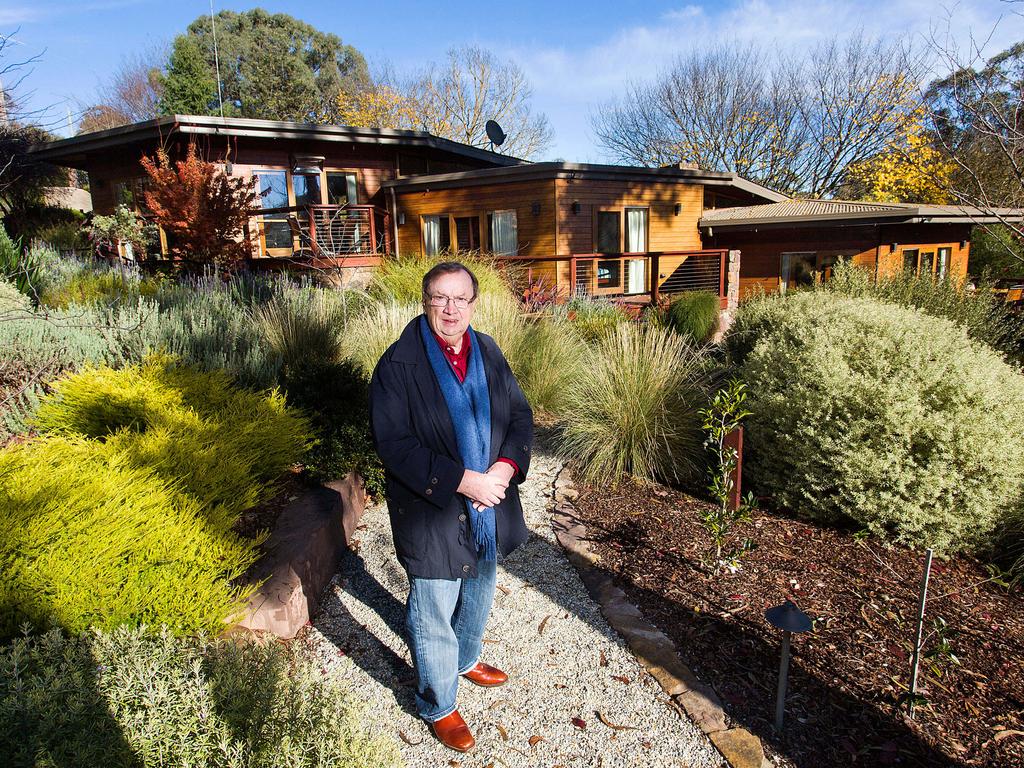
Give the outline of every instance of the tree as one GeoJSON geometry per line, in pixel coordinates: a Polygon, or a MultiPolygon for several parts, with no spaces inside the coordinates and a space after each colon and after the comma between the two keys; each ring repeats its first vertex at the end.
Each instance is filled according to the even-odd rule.
{"type": "Polygon", "coordinates": [[[966,53],[951,42],[933,37],[932,45],[947,73],[931,82],[925,94],[931,127],[939,146],[955,166],[949,190],[954,200],[968,209],[997,220],[1005,237],[993,236],[989,245],[1005,244],[1005,256],[1016,260],[1019,272],[1024,265],[1024,256],[1019,246],[1024,234],[1024,224],[1005,213],[1005,208],[1024,208],[1024,41],[986,60],[981,56],[980,47],[973,42],[966,53]]]}
{"type": "Polygon", "coordinates": [[[414,100],[401,92],[394,86],[386,84],[376,84],[351,94],[343,93],[339,95],[333,117],[338,123],[351,126],[396,129],[412,129],[417,123],[417,106],[414,100]]]}
{"type": "Polygon", "coordinates": [[[162,93],[159,107],[162,114],[206,114],[211,111],[217,111],[217,82],[211,74],[198,41],[186,35],[180,35],[175,41],[173,49],[168,61],[167,74],[161,79],[162,93]]]}
{"type": "Polygon", "coordinates": [[[158,150],[155,158],[143,157],[142,164],[149,178],[149,185],[144,194],[145,202],[155,222],[167,233],[170,253],[188,268],[207,263],[230,268],[247,256],[247,246],[242,237],[246,222],[257,205],[257,194],[249,178],[229,178],[213,163],[200,159],[194,143],[189,145],[185,158],[172,163],[165,149],[158,150]]]}
{"type": "Polygon", "coordinates": [[[842,185],[850,167],[876,156],[904,138],[917,106],[916,86],[920,65],[901,46],[855,35],[843,43],[834,39],[817,46],[800,58],[789,58],[751,46],[721,45],[682,57],[652,82],[631,85],[621,99],[602,108],[590,118],[599,143],[617,160],[648,165],[687,162],[709,170],[730,171],[785,192],[816,197],[834,195],[842,185]]]}
{"type": "Polygon", "coordinates": [[[441,137],[479,147],[487,147],[490,143],[485,131],[486,121],[493,119],[500,123],[508,135],[507,141],[497,151],[529,159],[549,146],[552,133],[545,115],[532,113],[530,102],[532,91],[524,72],[513,62],[500,60],[491,53],[475,46],[449,49],[446,65],[442,67],[432,66],[411,84],[408,95],[416,109],[415,127],[441,137]]]}
{"type": "Polygon", "coordinates": [[[947,204],[952,200],[949,191],[955,165],[935,144],[933,136],[927,131],[920,120],[909,125],[903,139],[879,155],[851,166],[846,190],[857,189],[851,196],[860,199],[884,202],[915,202],[931,204],[947,204]]]}
{"type": "Polygon", "coordinates": [[[161,70],[165,53],[159,48],[154,48],[142,53],[122,58],[121,63],[108,82],[99,89],[97,103],[85,108],[78,127],[78,134],[101,130],[151,119],[158,116],[162,89],[161,70]]]}
{"type": "MultiPolygon", "coordinates": [[[[322,32],[286,14],[274,14],[258,8],[244,12],[222,11],[215,16],[217,51],[225,114],[245,117],[303,121],[330,120],[341,92],[353,92],[370,83],[365,58],[352,46],[344,45],[336,35],[322,32]]],[[[185,34],[175,39],[173,57],[193,42],[199,47],[208,74],[215,84],[217,72],[211,22],[209,16],[201,16],[190,24],[185,34]]],[[[197,72],[190,66],[181,73],[169,70],[163,86],[171,92],[202,92],[197,86],[197,72]]],[[[214,97],[202,113],[219,115],[219,105],[214,97]]]]}

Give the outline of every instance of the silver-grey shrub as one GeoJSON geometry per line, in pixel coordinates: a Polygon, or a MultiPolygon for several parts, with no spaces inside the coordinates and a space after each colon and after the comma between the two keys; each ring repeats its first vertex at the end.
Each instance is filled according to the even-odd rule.
{"type": "Polygon", "coordinates": [[[384,738],[367,736],[362,726],[361,708],[335,673],[321,669],[320,662],[298,646],[177,638],[167,632],[152,634],[144,627],[68,638],[56,631],[37,637],[18,638],[0,650],[0,751],[6,764],[18,768],[45,765],[78,766],[169,766],[215,768],[286,768],[345,766],[353,768],[388,768],[401,764],[396,745],[384,738]]]}
{"type": "Polygon", "coordinates": [[[853,523],[906,544],[953,552],[987,543],[1000,520],[1019,499],[1024,486],[1024,453],[1020,447],[1024,428],[1024,377],[990,348],[969,339],[963,326],[915,310],[875,300],[811,291],[784,297],[759,298],[742,307],[727,342],[749,391],[745,470],[760,492],[772,495],[778,504],[800,515],[829,523],[853,523]]]}

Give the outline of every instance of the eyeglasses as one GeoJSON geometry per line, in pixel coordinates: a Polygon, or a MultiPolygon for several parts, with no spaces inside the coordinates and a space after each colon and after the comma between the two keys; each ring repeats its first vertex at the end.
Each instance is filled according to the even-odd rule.
{"type": "Polygon", "coordinates": [[[450,300],[458,309],[464,309],[475,300],[476,297],[471,298],[457,297],[452,297],[441,295],[429,295],[428,300],[429,304],[434,307],[446,307],[450,300]]]}

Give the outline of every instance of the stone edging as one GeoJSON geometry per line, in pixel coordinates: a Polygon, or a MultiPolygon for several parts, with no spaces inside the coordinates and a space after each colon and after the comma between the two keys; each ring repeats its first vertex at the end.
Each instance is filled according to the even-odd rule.
{"type": "Polygon", "coordinates": [[[590,551],[586,539],[586,528],[576,516],[573,502],[579,495],[568,475],[568,470],[563,468],[553,484],[555,505],[552,517],[553,528],[557,539],[576,568],[590,595],[599,605],[607,621],[625,640],[630,650],[645,668],[657,681],[676,707],[682,710],[708,737],[732,768],[770,768],[771,762],[766,758],[759,738],[745,728],[727,725],[727,719],[720,700],[711,687],[699,681],[689,668],[680,660],[672,640],[646,620],[638,608],[629,602],[624,592],[614,585],[611,575],[594,566],[600,558],[590,551]]]}

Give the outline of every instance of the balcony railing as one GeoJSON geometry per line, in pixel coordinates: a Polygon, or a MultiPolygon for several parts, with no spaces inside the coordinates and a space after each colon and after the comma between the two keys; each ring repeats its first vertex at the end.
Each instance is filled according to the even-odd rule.
{"type": "Polygon", "coordinates": [[[377,258],[392,252],[389,213],[373,205],[310,205],[262,209],[255,212],[250,220],[250,236],[254,242],[258,239],[260,253],[265,256],[335,262],[353,258],[377,258]]]}
{"type": "Polygon", "coordinates": [[[718,295],[723,308],[727,307],[727,271],[728,251],[723,249],[712,250],[648,252],[617,254],[575,254],[567,256],[507,256],[499,258],[499,262],[507,260],[524,263],[527,281],[532,283],[537,275],[552,273],[550,264],[555,264],[555,273],[559,275],[558,286],[567,285],[561,278],[567,272],[562,265],[567,265],[568,280],[566,293],[628,300],[641,299],[657,303],[661,296],[693,291],[708,291],[718,295]]]}

